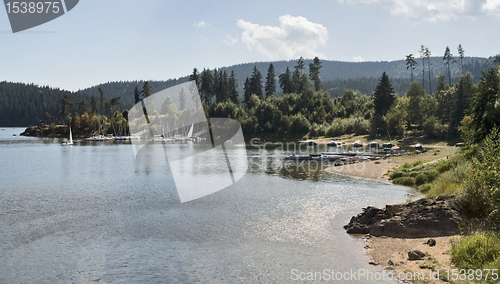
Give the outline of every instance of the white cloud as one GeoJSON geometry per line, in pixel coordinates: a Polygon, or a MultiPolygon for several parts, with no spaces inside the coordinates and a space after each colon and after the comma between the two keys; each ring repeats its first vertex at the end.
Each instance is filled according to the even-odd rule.
{"type": "Polygon", "coordinates": [[[353,56],[353,61],[356,62],[364,62],[365,60],[363,57],[359,56],[355,56],[354,58],[353,56]]]}
{"type": "Polygon", "coordinates": [[[230,37],[232,36],[227,35],[227,39],[223,41],[226,45],[231,46],[232,46],[238,42],[238,38],[237,37],[235,38],[230,37]]]}
{"type": "Polygon", "coordinates": [[[196,20],[193,24],[193,26],[194,26],[198,28],[204,28],[208,26],[210,26],[210,24],[204,21],[196,22],[196,20]]]}
{"type": "Polygon", "coordinates": [[[392,14],[397,15],[404,15],[414,19],[421,19],[433,22],[462,18],[474,18],[491,15],[500,16],[500,0],[414,0],[416,1],[408,0],[337,0],[341,3],[345,3],[349,4],[354,3],[363,3],[367,4],[376,3],[384,6],[391,11],[392,14]]]}
{"type": "Polygon", "coordinates": [[[294,17],[289,15],[279,16],[280,26],[263,26],[245,21],[241,19],[237,21],[238,27],[242,29],[241,41],[251,50],[255,49],[260,53],[272,59],[293,59],[302,56],[306,58],[312,58],[316,56],[326,59],[323,53],[317,53],[316,49],[326,45],[328,31],[323,25],[311,22],[303,17],[294,17]]]}

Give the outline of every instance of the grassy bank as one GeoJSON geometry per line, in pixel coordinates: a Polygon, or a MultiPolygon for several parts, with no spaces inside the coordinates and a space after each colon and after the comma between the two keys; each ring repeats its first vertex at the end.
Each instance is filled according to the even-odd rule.
{"type": "MultiPolygon", "coordinates": [[[[408,162],[388,172],[390,180],[396,184],[411,186],[427,196],[450,194],[458,195],[464,214],[468,220],[462,227],[462,236],[452,244],[451,252],[453,264],[459,269],[500,269],[500,170],[500,144],[498,131],[494,131],[480,143],[463,148],[455,154],[435,160],[424,159],[408,162]]],[[[490,280],[477,282],[496,283],[490,276],[490,280]]]]}

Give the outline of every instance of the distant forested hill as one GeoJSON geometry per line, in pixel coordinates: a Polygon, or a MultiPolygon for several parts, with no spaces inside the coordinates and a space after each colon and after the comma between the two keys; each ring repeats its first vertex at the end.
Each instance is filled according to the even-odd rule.
{"type": "MultiPolygon", "coordinates": [[[[410,72],[406,67],[405,60],[373,62],[347,62],[323,60],[319,75],[325,86],[332,96],[341,96],[345,88],[357,90],[365,94],[371,93],[375,88],[381,75],[385,71],[393,81],[395,92],[401,95],[405,93],[409,84],[410,72]]],[[[296,60],[288,61],[260,62],[240,64],[217,69],[229,73],[234,70],[240,96],[242,98],[244,82],[246,78],[251,76],[254,65],[265,79],[269,65],[274,64],[276,77],[284,73],[287,67],[292,71],[296,65],[296,60]]],[[[126,105],[134,103],[134,89],[136,85],[140,90],[144,81],[129,81],[125,82],[110,82],[84,89],[79,91],[91,95],[98,95],[99,86],[109,95],[122,97],[121,102],[126,105]]],[[[476,84],[481,76],[481,72],[495,66],[492,58],[464,57],[464,72],[470,72],[476,84]]],[[[442,74],[447,74],[446,68],[441,57],[432,57],[430,61],[431,65],[431,75],[433,92],[436,86],[437,77],[442,74]]],[[[187,82],[189,73],[185,76],[177,79],[172,79],[165,81],[150,81],[153,93],[176,84],[187,82]]],[[[458,58],[456,63],[451,66],[452,83],[458,82],[461,75],[461,68],[458,58]]],[[[416,57],[417,64],[414,71],[414,80],[422,81],[422,60],[416,57]]],[[[428,75],[426,62],[425,81],[425,88],[428,93],[428,75]]],[[[313,60],[306,59],[304,72],[309,73],[308,66],[313,60]]],[[[204,68],[194,66],[200,73],[204,68]]],[[[282,89],[278,88],[277,92],[280,93],[282,89]]]]}
{"type": "Polygon", "coordinates": [[[74,101],[78,101],[89,98],[84,95],[46,86],[38,86],[33,84],[13,83],[2,81],[0,84],[0,126],[26,126],[36,124],[39,120],[43,119],[43,113],[48,112],[56,118],[61,108],[61,99],[66,95],[73,95],[74,101]]]}
{"type": "MultiPolygon", "coordinates": [[[[24,126],[36,124],[43,116],[46,111],[56,118],[61,108],[61,99],[68,94],[72,96],[75,104],[84,99],[89,103],[91,94],[99,98],[99,87],[105,92],[107,99],[121,97],[120,108],[130,108],[134,103],[134,87],[141,89],[145,81],[129,81],[109,82],[72,92],[46,86],[38,86],[31,84],[5,82],[0,82],[0,126],[24,126]]],[[[405,93],[410,81],[410,72],[406,67],[405,60],[374,62],[347,62],[323,60],[321,63],[320,76],[325,89],[329,91],[331,96],[342,96],[344,89],[353,89],[365,94],[373,92],[381,75],[385,71],[392,81],[395,92],[401,95],[405,93]]],[[[262,75],[264,85],[267,72],[270,62],[274,65],[276,78],[285,71],[288,66],[292,72],[295,67],[297,60],[284,61],[247,63],[217,69],[229,73],[234,69],[240,100],[243,96],[243,87],[246,78],[251,76],[254,66],[259,70],[262,75]]],[[[493,58],[464,57],[464,71],[472,74],[474,83],[477,83],[482,72],[494,66],[493,58]]],[[[432,87],[434,92],[437,77],[442,74],[447,74],[445,65],[441,57],[432,57],[430,61],[431,69],[432,87]]],[[[189,74],[183,77],[161,81],[149,81],[153,93],[161,90],[187,81],[189,74]]],[[[451,65],[452,84],[457,82],[461,74],[460,60],[456,59],[457,63],[451,65]]],[[[421,58],[415,58],[417,64],[414,71],[414,80],[422,81],[422,62],[421,58]]],[[[426,67],[425,74],[425,90],[429,93],[428,71],[426,67]]],[[[304,73],[309,74],[308,65],[313,61],[306,59],[304,73]]],[[[276,95],[281,95],[282,92],[278,85],[276,95]]],[[[193,66],[201,73],[203,67],[193,66]]]]}

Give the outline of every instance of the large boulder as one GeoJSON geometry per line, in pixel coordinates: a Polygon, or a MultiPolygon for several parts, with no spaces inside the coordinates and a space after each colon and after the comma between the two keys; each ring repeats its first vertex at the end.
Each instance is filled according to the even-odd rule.
{"type": "Polygon", "coordinates": [[[392,205],[388,205],[383,209],[372,207],[368,207],[361,213],[351,218],[349,224],[343,227],[350,234],[369,234],[375,236],[383,236],[404,238],[425,237],[434,237],[456,235],[459,225],[463,220],[460,204],[456,197],[447,195],[428,198],[423,198],[415,201],[402,204],[392,205]]]}

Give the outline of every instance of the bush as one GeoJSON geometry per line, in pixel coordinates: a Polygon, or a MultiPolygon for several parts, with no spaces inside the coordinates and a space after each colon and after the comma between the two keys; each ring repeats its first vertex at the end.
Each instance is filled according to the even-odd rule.
{"type": "Polygon", "coordinates": [[[452,259],[458,268],[467,269],[499,268],[500,260],[500,239],[498,235],[492,234],[479,234],[472,236],[463,238],[462,240],[456,243],[452,243],[451,254],[452,252],[452,259]]]}
{"type": "Polygon", "coordinates": [[[411,177],[398,177],[393,180],[394,185],[395,184],[407,186],[414,186],[415,184],[415,179],[411,177]]]}
{"type": "Polygon", "coordinates": [[[397,171],[393,172],[390,175],[390,179],[393,180],[397,178],[403,177],[404,176],[403,172],[397,171]]]}
{"type": "Polygon", "coordinates": [[[486,138],[477,151],[477,155],[473,159],[473,166],[468,178],[465,186],[466,190],[462,201],[468,214],[473,217],[486,217],[495,210],[500,209],[500,162],[500,142],[498,138],[500,134],[496,128],[486,138]]]}
{"type": "Polygon", "coordinates": [[[427,180],[426,175],[421,173],[422,174],[418,174],[415,179],[415,184],[418,186],[423,184],[427,182],[427,180]]]}

